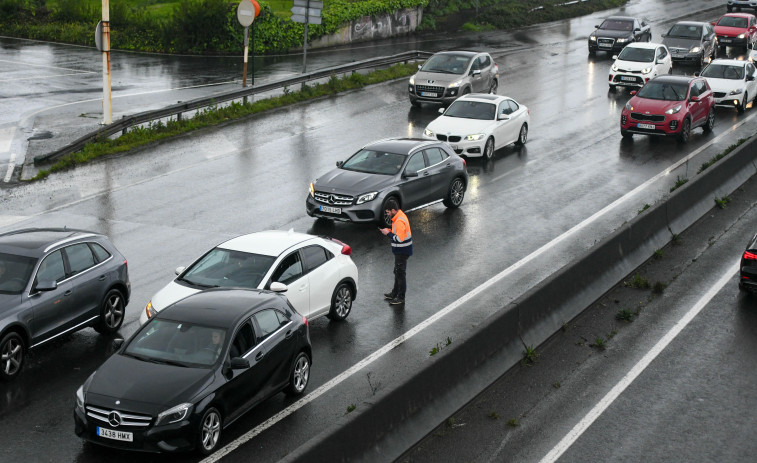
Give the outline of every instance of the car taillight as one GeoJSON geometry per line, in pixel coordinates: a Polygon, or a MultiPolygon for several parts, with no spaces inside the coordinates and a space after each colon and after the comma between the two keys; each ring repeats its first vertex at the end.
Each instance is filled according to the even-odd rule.
{"type": "Polygon", "coordinates": [[[128,264],[126,258],[123,263],[125,264],[123,265],[128,267],[128,264]]]}
{"type": "Polygon", "coordinates": [[[308,323],[308,319],[304,316],[302,317],[303,323],[305,326],[309,326],[308,323]]]}
{"type": "Polygon", "coordinates": [[[743,259],[748,260],[757,260],[757,254],[747,251],[746,250],[743,256],[743,259]]]}
{"type": "Polygon", "coordinates": [[[349,245],[343,244],[343,246],[341,252],[344,255],[351,255],[351,248],[349,245]]]}
{"type": "Polygon", "coordinates": [[[462,158],[461,156],[461,159],[463,163],[464,167],[467,167],[467,163],[465,159],[466,158],[462,158]]]}

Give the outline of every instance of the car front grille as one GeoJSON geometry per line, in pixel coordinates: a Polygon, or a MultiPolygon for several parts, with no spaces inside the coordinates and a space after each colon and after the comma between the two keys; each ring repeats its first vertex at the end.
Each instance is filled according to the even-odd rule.
{"type": "Polygon", "coordinates": [[[634,120],[641,121],[660,122],[664,122],[666,116],[662,115],[650,115],[631,112],[631,116],[634,120]]]}
{"type": "Polygon", "coordinates": [[[421,92],[428,93],[433,93],[437,94],[440,98],[444,95],[444,91],[445,91],[444,87],[437,86],[423,85],[415,85],[417,95],[421,95],[421,92]]]}
{"type": "Polygon", "coordinates": [[[437,139],[441,141],[450,142],[460,142],[461,138],[461,136],[456,136],[452,135],[448,136],[447,135],[437,134],[437,139]]]}
{"type": "Polygon", "coordinates": [[[98,408],[91,406],[86,406],[87,416],[101,422],[106,423],[113,428],[120,427],[133,427],[144,428],[148,426],[152,420],[152,417],[148,415],[133,414],[115,410],[109,410],[98,408]],[[118,424],[115,424],[111,421],[116,414],[118,418],[118,424]]]}
{"type": "Polygon", "coordinates": [[[599,38],[597,39],[598,47],[601,48],[612,48],[614,45],[615,41],[614,39],[606,38],[599,38]]]}
{"type": "Polygon", "coordinates": [[[325,204],[337,206],[347,206],[352,204],[354,197],[347,195],[342,195],[317,191],[315,193],[315,201],[325,204]]]}
{"type": "Polygon", "coordinates": [[[713,94],[715,98],[722,98],[726,96],[726,93],[724,92],[714,92],[714,94],[713,94]]]}

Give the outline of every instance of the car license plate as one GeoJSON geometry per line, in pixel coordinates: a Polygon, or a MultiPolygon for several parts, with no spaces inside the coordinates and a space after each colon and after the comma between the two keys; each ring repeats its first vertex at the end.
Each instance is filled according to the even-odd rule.
{"type": "Polygon", "coordinates": [[[638,123],[637,126],[638,128],[645,129],[651,129],[653,130],[657,127],[653,124],[638,123]]]}
{"type": "Polygon", "coordinates": [[[328,206],[320,206],[320,210],[323,212],[337,214],[341,214],[341,208],[337,208],[328,206]]]}
{"type": "Polygon", "coordinates": [[[103,437],[114,440],[133,442],[133,433],[129,432],[111,430],[97,426],[97,436],[103,437]]]}
{"type": "Polygon", "coordinates": [[[434,97],[438,97],[438,95],[437,93],[427,92],[421,92],[421,96],[434,97]]]}
{"type": "Polygon", "coordinates": [[[721,41],[719,42],[728,43],[729,43],[733,40],[724,38],[719,40],[721,41]]]}
{"type": "Polygon", "coordinates": [[[632,76],[621,76],[621,80],[626,81],[636,81],[636,78],[632,76]]]}

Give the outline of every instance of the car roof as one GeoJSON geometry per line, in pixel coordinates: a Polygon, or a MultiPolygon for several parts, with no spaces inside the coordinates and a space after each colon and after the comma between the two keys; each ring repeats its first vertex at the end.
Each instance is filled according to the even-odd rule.
{"type": "Polygon", "coordinates": [[[309,240],[319,240],[317,236],[296,232],[292,230],[287,231],[275,230],[268,230],[239,236],[222,243],[217,247],[231,250],[251,253],[270,256],[277,256],[294,246],[309,240]]]}
{"type": "Polygon", "coordinates": [[[710,64],[720,64],[737,66],[742,67],[746,65],[749,61],[734,59],[716,59],[709,63],[710,64]]]}
{"type": "Polygon", "coordinates": [[[364,146],[363,148],[377,150],[403,155],[408,155],[421,147],[426,146],[439,145],[438,141],[416,138],[393,138],[391,139],[379,140],[364,146]]]}
{"type": "Polygon", "coordinates": [[[504,100],[508,100],[513,98],[502,95],[486,94],[482,94],[472,93],[461,96],[458,100],[470,100],[483,102],[490,103],[498,103],[504,100]]]}
{"type": "Polygon", "coordinates": [[[635,17],[625,16],[611,16],[609,17],[608,17],[604,20],[624,20],[633,21],[637,19],[635,17]]]}
{"type": "Polygon", "coordinates": [[[661,82],[680,83],[684,83],[688,84],[693,80],[698,78],[692,76],[672,75],[661,75],[663,76],[658,76],[654,78],[649,82],[661,82]]]}
{"type": "Polygon", "coordinates": [[[478,52],[466,50],[445,50],[447,51],[443,51],[435,53],[435,55],[452,54],[456,55],[460,55],[472,57],[482,52],[478,52]]]}
{"type": "Polygon", "coordinates": [[[660,46],[664,46],[664,45],[660,43],[650,42],[632,42],[626,46],[626,48],[631,47],[631,48],[650,49],[654,49],[660,46]]]}
{"type": "Polygon", "coordinates": [[[4,252],[33,257],[39,257],[43,256],[47,249],[53,246],[64,243],[69,241],[73,241],[87,237],[103,237],[104,235],[98,233],[85,230],[62,228],[30,228],[12,231],[0,234],[0,252],[4,252]]]}
{"type": "Polygon", "coordinates": [[[709,23],[694,21],[679,21],[674,24],[674,25],[693,26],[704,26],[709,23]]]}
{"type": "Polygon", "coordinates": [[[747,18],[755,16],[755,15],[749,13],[745,13],[741,12],[742,13],[727,13],[722,16],[727,17],[734,17],[747,18]]]}
{"type": "Polygon", "coordinates": [[[270,308],[281,307],[282,303],[281,296],[270,291],[238,288],[212,288],[191,295],[176,302],[157,314],[156,318],[230,329],[253,312],[261,308],[270,308]]]}

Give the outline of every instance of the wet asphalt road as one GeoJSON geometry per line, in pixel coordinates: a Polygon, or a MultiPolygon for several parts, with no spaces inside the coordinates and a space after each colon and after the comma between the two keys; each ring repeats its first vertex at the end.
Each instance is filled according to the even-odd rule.
{"type": "MultiPolygon", "coordinates": [[[[603,55],[587,59],[586,37],[601,14],[528,29],[514,34],[489,33],[461,38],[460,43],[491,52],[505,77],[499,90],[531,108],[532,124],[528,145],[519,151],[510,146],[499,151],[492,162],[468,161],[471,180],[462,209],[449,211],[439,204],[409,214],[418,248],[409,265],[409,295],[405,310],[388,308],[380,297],[391,281],[391,253],[374,226],[316,222],[303,214],[307,183],[370,140],[394,136],[417,136],[436,115],[434,108],[411,109],[403,80],[277,111],[55,175],[42,182],[1,190],[0,227],[4,230],[30,226],[75,226],[107,233],[128,259],[133,291],[122,333],[126,337],[136,330],[138,315],[152,294],[173,277],[173,270],[227,237],[271,228],[329,234],[352,245],[362,284],[348,323],[332,324],[323,319],[311,322],[314,363],[309,391],[313,391],[497,273],[513,268],[500,285],[415,336],[229,455],[231,460],[254,457],[273,462],[344,414],[348,405],[365,403],[376,391],[392,387],[421,365],[431,346],[448,337],[455,340],[468,336],[478,323],[636,214],[638,209],[665,196],[676,176],[691,176],[702,162],[757,128],[753,112],[738,118],[735,111],[718,110],[715,133],[704,137],[698,129],[688,145],[636,137],[630,143],[621,141],[617,128],[620,109],[629,96],[626,92],[608,93],[606,81],[610,60],[603,55]],[[673,163],[692,154],[692,160],[665,176],[645,184],[673,163]],[[589,221],[593,214],[612,204],[611,208],[589,221]]],[[[75,389],[109,355],[108,342],[88,330],[58,340],[32,353],[22,378],[2,389],[0,441],[16,461],[127,461],[135,456],[84,445],[73,435],[72,408],[75,389]]],[[[710,2],[664,2],[645,0],[630,3],[625,12],[650,18],[656,40],[672,19],[710,6],[710,2]]],[[[145,80],[137,89],[202,83],[191,66],[158,64],[141,68],[141,59],[131,65],[145,80]]],[[[34,126],[34,110],[79,101],[70,91],[49,89],[41,102],[31,94],[15,101],[17,115],[6,123],[34,126]]],[[[255,409],[226,431],[224,444],[256,427],[291,403],[279,395],[255,409]]],[[[130,106],[144,101],[161,106],[158,94],[130,100],[130,106]]],[[[74,104],[65,107],[70,113],[95,114],[74,104]]],[[[223,81],[223,72],[206,77],[205,83],[223,81]]],[[[62,47],[60,60],[77,52],[62,47]]],[[[716,15],[711,12],[692,16],[709,20],[716,15]]],[[[89,87],[97,86],[98,76],[88,76],[89,87]]],[[[693,68],[679,68],[675,73],[693,73],[693,68]]],[[[5,94],[3,105],[15,98],[5,94]]]]}

